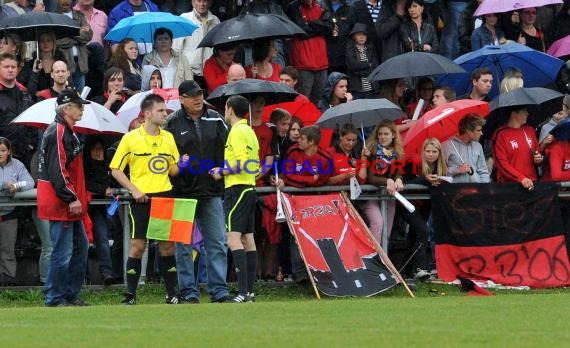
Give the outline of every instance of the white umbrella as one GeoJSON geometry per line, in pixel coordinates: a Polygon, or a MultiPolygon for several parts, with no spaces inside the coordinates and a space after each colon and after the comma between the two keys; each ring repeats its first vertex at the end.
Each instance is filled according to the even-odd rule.
{"type": "Polygon", "coordinates": [[[125,102],[118,111],[117,116],[122,123],[128,127],[132,121],[138,117],[140,112],[140,105],[142,100],[149,94],[156,94],[162,96],[165,100],[166,105],[168,110],[176,111],[181,108],[178,91],[176,88],[162,89],[155,88],[150,90],[134,94],[128,99],[125,102]]]}
{"type": "MultiPolygon", "coordinates": [[[[106,134],[113,135],[126,133],[127,129],[110,110],[99,104],[92,102],[89,104],[85,104],[82,119],[76,123],[74,130],[83,134],[106,134]]],[[[28,125],[37,128],[45,128],[49,125],[54,122],[56,105],[56,98],[50,98],[37,103],[33,105],[23,112],[11,122],[28,125]]]]}

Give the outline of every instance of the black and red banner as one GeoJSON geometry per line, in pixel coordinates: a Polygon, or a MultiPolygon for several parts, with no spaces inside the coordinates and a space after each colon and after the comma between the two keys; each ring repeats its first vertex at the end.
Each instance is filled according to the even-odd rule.
{"type": "Polygon", "coordinates": [[[476,280],[491,280],[496,283],[511,286],[528,286],[534,288],[560,287],[570,285],[570,268],[566,235],[561,218],[557,184],[552,183],[540,183],[531,191],[526,190],[519,184],[461,184],[445,185],[432,189],[432,210],[435,234],[437,271],[440,278],[446,281],[453,281],[459,276],[476,280]]]}
{"type": "Polygon", "coordinates": [[[314,284],[322,293],[332,296],[370,296],[386,290],[399,283],[398,278],[390,269],[379,255],[370,234],[350,205],[350,201],[338,193],[326,195],[312,196],[299,196],[283,195],[283,201],[289,224],[298,242],[299,247],[314,284]]]}

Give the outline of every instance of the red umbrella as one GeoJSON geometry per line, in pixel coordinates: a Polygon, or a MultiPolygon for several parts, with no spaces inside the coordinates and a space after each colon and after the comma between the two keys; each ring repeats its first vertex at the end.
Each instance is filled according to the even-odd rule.
{"type": "Polygon", "coordinates": [[[427,112],[410,127],[403,142],[405,149],[406,159],[420,160],[423,142],[429,137],[433,137],[443,142],[458,132],[458,123],[464,116],[470,113],[474,113],[486,118],[489,113],[489,106],[487,102],[466,99],[460,100],[445,104],[427,112]]]}
{"type": "MultiPolygon", "coordinates": [[[[307,100],[302,99],[289,102],[285,102],[266,106],[262,115],[262,122],[269,122],[271,112],[276,109],[279,108],[286,110],[293,116],[300,118],[303,122],[304,126],[314,125],[321,115],[321,111],[311,102],[307,100]]],[[[331,142],[333,130],[329,129],[321,129],[321,140],[320,145],[323,147],[328,148],[331,142]]]]}
{"type": "Polygon", "coordinates": [[[280,103],[266,106],[263,113],[262,118],[263,122],[269,122],[270,115],[273,110],[280,108],[288,111],[291,115],[300,118],[303,122],[305,126],[315,124],[316,120],[321,116],[321,112],[314,104],[309,101],[299,100],[301,101],[296,101],[280,103]]]}

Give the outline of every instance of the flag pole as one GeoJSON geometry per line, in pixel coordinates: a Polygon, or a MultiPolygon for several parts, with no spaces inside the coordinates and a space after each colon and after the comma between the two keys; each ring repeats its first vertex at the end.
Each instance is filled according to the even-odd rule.
{"type": "Polygon", "coordinates": [[[290,211],[291,207],[290,203],[286,196],[281,192],[281,201],[285,203],[284,205],[285,207],[284,211],[287,218],[286,222],[290,230],[292,235],[293,235],[298,247],[300,255],[305,265],[308,275],[309,279],[311,283],[317,299],[321,299],[319,292],[317,288],[314,280],[311,273],[310,267],[309,267],[302,250],[299,246],[299,242],[294,228],[291,221],[292,219],[292,211],[290,211]]]}
{"type": "Polygon", "coordinates": [[[369,239],[373,244],[381,260],[385,265],[389,269],[399,282],[401,282],[404,287],[407,291],[411,298],[415,298],[414,294],[410,289],[407,284],[391,261],[388,257],[386,253],[380,246],[376,240],[373,236],[368,227],[361,217],[356,211],[350,200],[347,197],[345,192],[341,192],[341,194],[345,204],[347,205],[349,214],[353,216],[361,225],[361,226],[367,234],[369,239]]]}

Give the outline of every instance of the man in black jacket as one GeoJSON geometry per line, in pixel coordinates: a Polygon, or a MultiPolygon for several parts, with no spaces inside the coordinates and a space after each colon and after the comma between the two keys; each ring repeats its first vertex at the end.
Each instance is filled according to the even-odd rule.
{"type": "MultiPolygon", "coordinates": [[[[207,289],[212,302],[227,302],[229,293],[226,280],[227,268],[227,246],[223,207],[222,203],[223,183],[212,180],[209,169],[222,166],[224,159],[224,149],[228,132],[227,126],[220,114],[205,107],[203,91],[197,82],[190,80],[180,83],[179,92],[182,108],[170,115],[165,129],[173,134],[180,154],[188,155],[188,159],[180,162],[180,174],[172,180],[175,197],[198,199],[196,214],[197,220],[202,232],[207,259],[207,289]]],[[[181,303],[198,303],[200,294],[195,277],[191,245],[176,244],[176,256],[181,303]]]]}
{"type": "Polygon", "coordinates": [[[4,137],[10,140],[12,144],[12,155],[23,163],[29,169],[31,156],[35,150],[37,143],[37,130],[18,124],[9,123],[33,103],[31,97],[24,86],[20,84],[16,81],[18,63],[16,56],[10,53],[2,53],[0,56],[0,136],[4,137]]]}

